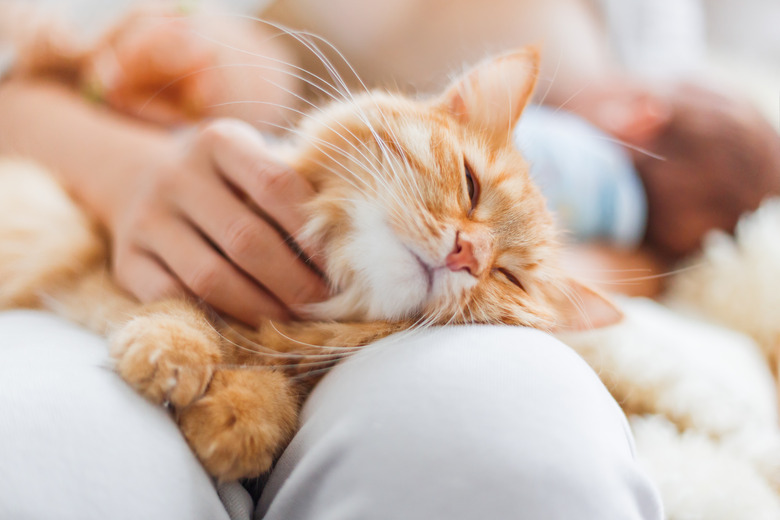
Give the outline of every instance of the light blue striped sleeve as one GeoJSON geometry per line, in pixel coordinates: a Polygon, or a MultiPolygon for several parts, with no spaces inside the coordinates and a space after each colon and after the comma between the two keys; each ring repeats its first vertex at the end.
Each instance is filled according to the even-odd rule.
{"type": "Polygon", "coordinates": [[[628,248],[637,246],[644,237],[647,215],[647,204],[643,185],[628,153],[612,138],[584,120],[572,114],[539,106],[530,106],[525,112],[515,131],[515,142],[530,164],[531,175],[543,192],[561,227],[578,241],[603,241],[615,246],[628,248]]]}

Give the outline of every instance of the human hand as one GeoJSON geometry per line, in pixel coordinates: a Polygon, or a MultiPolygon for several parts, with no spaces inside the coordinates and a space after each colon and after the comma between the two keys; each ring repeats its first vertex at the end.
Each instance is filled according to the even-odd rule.
{"type": "Polygon", "coordinates": [[[706,232],[714,228],[732,231],[741,215],[756,208],[766,196],[780,194],[780,137],[751,104],[700,86],[681,84],[652,89],[642,85],[611,86],[611,97],[590,105],[589,120],[634,148],[634,160],[645,187],[648,203],[646,243],[657,252],[673,260],[692,253],[699,248],[706,232]]]}
{"type": "Polygon", "coordinates": [[[292,56],[279,41],[271,38],[267,26],[224,14],[185,13],[169,7],[150,4],[136,8],[111,29],[94,47],[82,65],[82,87],[117,110],[151,122],[171,126],[209,117],[237,117],[256,124],[277,122],[294,99],[297,84],[291,73],[292,56]]]}
{"type": "Polygon", "coordinates": [[[125,202],[116,205],[106,222],[112,237],[113,269],[119,283],[144,302],[191,293],[223,312],[251,325],[256,325],[262,317],[287,319],[294,315],[296,305],[325,299],[328,293],[326,284],[289,246],[274,226],[294,237],[305,222],[300,206],[312,196],[313,190],[301,176],[271,160],[258,133],[247,124],[234,120],[219,120],[206,125],[152,169],[138,175],[130,186],[125,202]],[[261,211],[253,211],[246,199],[261,211]]]}
{"type": "Polygon", "coordinates": [[[219,84],[212,75],[198,74],[198,72],[218,65],[216,52],[210,43],[198,36],[195,20],[164,6],[145,5],[132,11],[108,32],[94,47],[82,67],[82,82],[89,93],[99,97],[115,109],[158,123],[169,125],[183,123],[203,116],[205,107],[216,95],[219,84]]]}

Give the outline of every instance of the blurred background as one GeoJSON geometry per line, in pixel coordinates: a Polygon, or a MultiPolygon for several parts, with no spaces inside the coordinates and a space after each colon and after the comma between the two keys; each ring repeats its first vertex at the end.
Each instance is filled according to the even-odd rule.
{"type": "MultiPolygon", "coordinates": [[[[412,84],[421,89],[429,88],[442,74],[499,48],[525,41],[544,42],[547,65],[551,71],[561,55],[583,46],[575,28],[568,37],[550,30],[552,25],[565,27],[572,10],[588,10],[617,61],[630,71],[650,78],[704,78],[717,84],[732,87],[746,94],[777,127],[780,112],[780,2],[773,0],[526,0],[479,2],[469,0],[437,1],[400,0],[395,2],[338,0],[234,0],[209,3],[196,0],[173,2],[189,9],[195,6],[248,15],[268,16],[298,28],[309,29],[330,39],[369,80],[412,84]],[[526,10],[546,11],[546,24],[528,26],[522,13],[526,10]],[[421,57],[417,69],[407,63],[411,55],[426,54],[426,49],[440,64],[440,70],[421,57]],[[504,34],[514,26],[518,41],[509,41],[504,34]],[[498,24],[490,12],[506,13],[498,24]],[[482,24],[498,26],[494,32],[480,28],[482,24]],[[448,25],[450,34],[437,25],[448,25]],[[455,18],[466,13],[466,20],[455,18]]],[[[139,1],[135,0],[0,0],[0,49],[8,62],[12,45],[41,18],[60,18],[74,24],[81,39],[95,38],[139,1]]]]}
{"type": "Polygon", "coordinates": [[[624,64],[630,69],[649,76],[696,76],[739,89],[752,99],[777,128],[780,115],[780,9],[780,2],[772,0],[604,0],[602,2],[612,38],[624,64]]]}

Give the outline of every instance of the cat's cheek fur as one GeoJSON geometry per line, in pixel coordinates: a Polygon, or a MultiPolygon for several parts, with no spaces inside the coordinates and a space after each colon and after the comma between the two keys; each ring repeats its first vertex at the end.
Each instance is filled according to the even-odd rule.
{"type": "Polygon", "coordinates": [[[346,240],[339,248],[338,254],[329,257],[327,269],[329,277],[334,280],[351,278],[349,286],[343,289],[341,294],[319,308],[334,318],[342,319],[346,317],[373,320],[394,320],[406,318],[418,312],[429,298],[429,286],[426,272],[415,258],[411,251],[402,244],[388,223],[385,211],[377,201],[352,200],[347,210],[352,228],[346,240]],[[336,302],[343,308],[336,309],[336,302]]]}

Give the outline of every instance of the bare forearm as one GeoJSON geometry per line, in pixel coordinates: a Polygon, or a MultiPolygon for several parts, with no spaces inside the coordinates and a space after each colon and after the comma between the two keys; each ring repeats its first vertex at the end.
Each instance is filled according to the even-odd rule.
{"type": "MultiPolygon", "coordinates": [[[[613,66],[612,56],[599,13],[589,0],[493,0],[487,10],[481,3],[468,0],[453,0],[442,5],[411,0],[386,1],[379,9],[354,0],[335,0],[328,2],[313,0],[278,0],[262,15],[284,25],[311,30],[333,43],[368,84],[412,85],[422,90],[445,85],[454,65],[482,60],[486,49],[512,49],[531,43],[542,44],[543,56],[539,93],[548,104],[562,104],[591,82],[607,74],[613,66]],[[331,16],[334,9],[356,13],[355,18],[331,16]]],[[[320,70],[319,58],[307,51],[301,57],[309,70],[320,70]]],[[[346,68],[342,73],[348,81],[353,75],[346,68]]],[[[337,67],[341,60],[334,57],[337,67]]]]}
{"type": "Polygon", "coordinates": [[[125,118],[86,101],[66,87],[51,82],[16,80],[0,85],[0,154],[30,158],[48,167],[74,196],[104,224],[109,221],[111,208],[121,200],[134,176],[145,168],[168,148],[171,137],[163,131],[125,118]]]}

